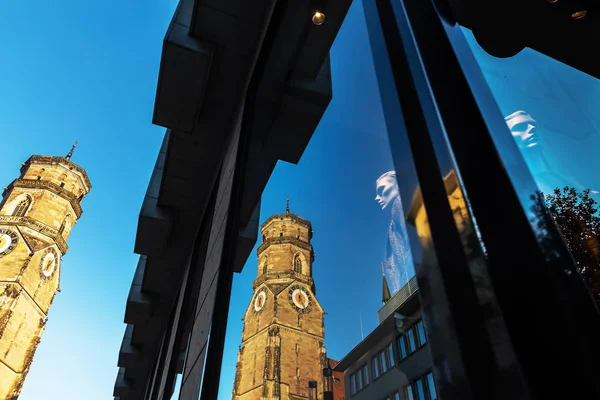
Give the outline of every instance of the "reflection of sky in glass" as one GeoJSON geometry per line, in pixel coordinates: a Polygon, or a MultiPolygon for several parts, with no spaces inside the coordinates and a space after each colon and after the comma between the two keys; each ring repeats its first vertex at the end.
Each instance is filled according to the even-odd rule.
{"type": "Polygon", "coordinates": [[[596,172],[600,167],[600,158],[596,155],[600,149],[600,136],[597,131],[600,124],[600,115],[595,108],[600,94],[600,84],[597,79],[558,62],[530,49],[526,49],[512,58],[500,59],[489,56],[478,46],[470,32],[463,30],[502,113],[506,116],[520,110],[527,111],[537,122],[537,134],[543,145],[543,156],[548,160],[549,168],[539,168],[539,152],[522,150],[525,159],[541,189],[545,191],[551,190],[558,184],[566,184],[580,190],[588,188],[592,190],[600,190],[600,177],[596,172]]]}
{"type": "MultiPolygon", "coordinates": [[[[390,213],[380,207],[375,200],[375,180],[384,173],[394,169],[381,108],[361,3],[354,2],[331,52],[334,97],[298,165],[279,162],[263,194],[261,206],[261,223],[272,214],[285,212],[286,195],[290,197],[290,211],[312,222],[314,233],[312,243],[315,253],[313,269],[317,299],[327,313],[325,317],[325,343],[329,358],[340,359],[361,341],[361,314],[364,334],[368,335],[378,323],[377,311],[381,306],[381,264],[384,260],[385,243],[390,221],[390,213]]],[[[238,345],[241,343],[242,317],[252,297],[252,281],[256,279],[257,265],[255,248],[241,274],[235,274],[219,399],[231,399],[238,345]]]]}

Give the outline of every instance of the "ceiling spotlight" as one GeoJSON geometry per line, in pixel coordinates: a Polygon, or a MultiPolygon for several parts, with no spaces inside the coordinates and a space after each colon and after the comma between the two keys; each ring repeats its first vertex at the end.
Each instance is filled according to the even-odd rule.
{"type": "Polygon", "coordinates": [[[318,26],[323,25],[326,19],[326,18],[325,14],[319,11],[317,11],[313,14],[312,19],[312,21],[314,25],[318,26]]]}
{"type": "Polygon", "coordinates": [[[571,14],[571,19],[573,19],[575,20],[584,18],[587,14],[587,10],[578,10],[580,11],[576,11],[571,14]]]}
{"type": "Polygon", "coordinates": [[[558,0],[546,0],[547,3],[552,4],[556,3],[558,0]]]}

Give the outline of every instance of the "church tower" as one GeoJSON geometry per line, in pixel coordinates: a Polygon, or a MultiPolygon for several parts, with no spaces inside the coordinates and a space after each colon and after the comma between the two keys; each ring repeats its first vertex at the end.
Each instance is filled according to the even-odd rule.
{"type": "Polygon", "coordinates": [[[56,292],[60,290],[59,283],[60,279],[61,257],[68,251],[66,241],[76,221],[82,214],[81,201],[92,187],[85,170],[70,161],[74,147],[66,157],[32,156],[22,165],[20,176],[4,189],[0,206],[0,400],[14,400],[18,397],[46,323],[49,310],[56,292]]]}
{"type": "Polygon", "coordinates": [[[291,213],[288,206],[285,214],[272,215],[261,225],[262,243],[258,249],[258,275],[253,284],[254,295],[245,314],[241,345],[239,351],[232,400],[296,400],[308,398],[308,381],[317,381],[320,399],[324,389],[322,371],[328,364],[324,343],[324,312],[316,298],[312,270],[314,255],[311,243],[312,231],[310,222],[291,213]]]}

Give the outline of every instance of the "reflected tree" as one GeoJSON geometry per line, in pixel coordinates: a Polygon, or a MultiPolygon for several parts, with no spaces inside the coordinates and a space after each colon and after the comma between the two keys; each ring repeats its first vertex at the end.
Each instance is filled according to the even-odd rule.
{"type": "Polygon", "coordinates": [[[600,218],[598,204],[590,195],[589,189],[580,192],[571,187],[565,187],[561,189],[556,188],[552,194],[542,195],[544,205],[561,233],[568,249],[574,258],[578,270],[592,291],[596,302],[600,303],[600,218]]]}

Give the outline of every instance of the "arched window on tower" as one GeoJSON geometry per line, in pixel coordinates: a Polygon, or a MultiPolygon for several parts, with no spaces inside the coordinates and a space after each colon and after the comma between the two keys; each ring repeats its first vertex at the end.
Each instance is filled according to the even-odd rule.
{"type": "Polygon", "coordinates": [[[31,197],[27,196],[17,204],[12,214],[13,216],[24,217],[29,208],[31,204],[31,197]]]}
{"type": "Polygon", "coordinates": [[[302,273],[302,262],[299,255],[296,255],[294,259],[294,272],[298,273],[302,273]]]}
{"type": "Polygon", "coordinates": [[[267,273],[268,265],[268,260],[266,257],[263,262],[262,273],[265,274],[267,273]]]}
{"type": "Polygon", "coordinates": [[[63,221],[58,231],[60,235],[61,234],[64,232],[65,227],[69,224],[70,220],[70,214],[67,214],[63,220],[63,221]]]}

